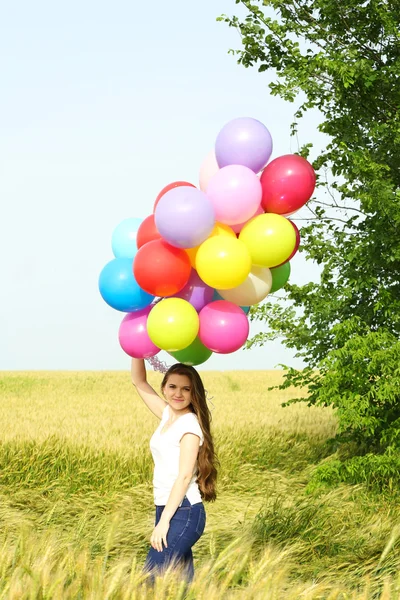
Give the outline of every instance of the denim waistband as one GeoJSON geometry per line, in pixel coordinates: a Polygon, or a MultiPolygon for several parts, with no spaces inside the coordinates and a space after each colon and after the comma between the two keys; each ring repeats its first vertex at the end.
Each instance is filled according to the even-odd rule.
{"type": "MultiPolygon", "coordinates": [[[[204,503],[201,502],[195,503],[196,504],[191,504],[187,497],[185,495],[184,497],[181,504],[178,508],[185,507],[198,506],[204,503]]],[[[156,505],[155,504],[156,508],[163,508],[166,506],[164,505],[156,505]]]]}

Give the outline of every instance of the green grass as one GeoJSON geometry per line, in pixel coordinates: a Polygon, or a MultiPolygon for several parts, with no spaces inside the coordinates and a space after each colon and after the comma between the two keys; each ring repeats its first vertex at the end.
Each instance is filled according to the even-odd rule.
{"type": "MultiPolygon", "coordinates": [[[[400,598],[400,510],[396,491],[379,495],[362,485],[312,488],[309,484],[317,465],[329,460],[333,450],[329,441],[337,430],[333,411],[294,405],[284,409],[279,404],[292,396],[290,390],[280,397],[267,389],[281,377],[280,372],[203,373],[204,382],[213,399],[213,431],[221,466],[217,502],[207,505],[207,530],[194,548],[196,577],[190,589],[185,591],[174,572],[157,581],[156,590],[147,590],[141,570],[149,544],[154,517],[151,481],[153,467],[148,443],[157,421],[133,391],[127,373],[3,373],[0,377],[0,599],[55,599],[208,598],[345,599],[400,598]]],[[[150,372],[151,383],[157,388],[161,377],[150,372]]]]}

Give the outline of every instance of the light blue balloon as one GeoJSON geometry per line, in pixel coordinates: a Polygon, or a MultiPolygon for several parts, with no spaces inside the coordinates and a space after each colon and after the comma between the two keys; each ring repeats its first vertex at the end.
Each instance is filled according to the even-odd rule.
{"type": "Polygon", "coordinates": [[[124,312],[133,312],[144,308],[151,304],[154,297],[143,290],[136,281],[133,272],[132,265],[133,261],[129,258],[115,258],[105,265],[100,274],[99,279],[99,287],[100,293],[106,303],[115,309],[124,312]]]}
{"type": "MultiPolygon", "coordinates": [[[[218,290],[214,290],[214,295],[212,299],[212,301],[223,300],[225,299],[216,291],[218,290]]],[[[249,312],[251,307],[249,306],[240,306],[240,307],[244,312],[247,315],[249,312]]]]}
{"type": "Polygon", "coordinates": [[[124,257],[133,259],[137,251],[137,245],[136,240],[137,232],[143,220],[139,218],[127,218],[120,223],[114,230],[112,236],[112,250],[115,257],[120,258],[124,257]]]}

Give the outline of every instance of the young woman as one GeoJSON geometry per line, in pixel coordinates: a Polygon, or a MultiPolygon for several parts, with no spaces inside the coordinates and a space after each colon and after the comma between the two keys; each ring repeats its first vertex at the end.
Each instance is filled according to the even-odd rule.
{"type": "Polygon", "coordinates": [[[201,379],[195,368],[178,363],[169,368],[164,377],[161,385],[162,397],[148,384],[143,359],[132,359],[131,375],[133,383],[142,399],[153,414],[161,420],[150,441],[150,447],[154,462],[154,501],[156,509],[155,526],[150,539],[151,546],[143,569],[153,575],[162,573],[171,563],[183,568],[185,579],[190,582],[194,575],[192,548],[201,536],[205,528],[206,516],[203,501],[212,501],[216,499],[217,460],[210,429],[211,414],[207,405],[205,390],[201,379]]]}

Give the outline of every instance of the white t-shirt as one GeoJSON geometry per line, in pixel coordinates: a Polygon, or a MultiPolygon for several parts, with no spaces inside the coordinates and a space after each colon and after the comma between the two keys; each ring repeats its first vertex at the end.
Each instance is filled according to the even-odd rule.
{"type": "MultiPolygon", "coordinates": [[[[154,501],[155,505],[166,505],[173,485],[179,473],[180,441],[184,434],[188,433],[192,433],[196,435],[200,438],[200,446],[203,444],[204,438],[197,416],[191,412],[178,417],[164,433],[160,433],[170,415],[169,406],[168,404],[163,411],[161,422],[151,438],[150,443],[150,447],[154,462],[155,467],[153,480],[154,492],[154,501]]],[[[198,485],[196,482],[197,460],[196,461],[192,477],[186,493],[186,496],[191,503],[194,504],[202,501],[198,485]]]]}

